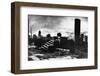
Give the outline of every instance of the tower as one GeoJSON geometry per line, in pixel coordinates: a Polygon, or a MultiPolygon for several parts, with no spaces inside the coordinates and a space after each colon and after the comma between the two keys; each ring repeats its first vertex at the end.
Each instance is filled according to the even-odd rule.
{"type": "Polygon", "coordinates": [[[80,19],[75,19],[75,42],[79,42],[80,36],[80,27],[81,29],[80,25],[81,23],[80,19]]]}
{"type": "Polygon", "coordinates": [[[80,19],[75,19],[75,27],[74,31],[75,29],[74,33],[75,37],[74,50],[75,50],[74,53],[80,56],[80,49],[81,51],[80,47],[81,49],[80,40],[80,23],[81,23],[80,19]]]}
{"type": "Polygon", "coordinates": [[[41,31],[39,29],[38,36],[41,37],[41,31]]]}

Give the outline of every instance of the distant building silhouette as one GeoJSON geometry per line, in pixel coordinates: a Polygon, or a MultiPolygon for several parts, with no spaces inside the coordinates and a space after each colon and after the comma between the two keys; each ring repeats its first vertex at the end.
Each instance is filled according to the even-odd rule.
{"type": "Polygon", "coordinates": [[[46,37],[48,38],[51,37],[50,33],[49,35],[48,33],[46,37]]]}
{"type": "Polygon", "coordinates": [[[39,29],[38,33],[38,37],[41,37],[41,31],[39,29]]]}
{"type": "Polygon", "coordinates": [[[48,41],[52,38],[50,34],[47,34],[46,37],[46,41],[48,41]]]}
{"type": "Polygon", "coordinates": [[[87,44],[88,40],[88,36],[85,36],[85,41],[87,44]]]}
{"type": "Polygon", "coordinates": [[[33,39],[34,41],[38,38],[37,37],[34,33],[33,35],[33,39]]]}
{"type": "Polygon", "coordinates": [[[84,34],[81,34],[80,39],[83,43],[84,40],[84,34]]]}

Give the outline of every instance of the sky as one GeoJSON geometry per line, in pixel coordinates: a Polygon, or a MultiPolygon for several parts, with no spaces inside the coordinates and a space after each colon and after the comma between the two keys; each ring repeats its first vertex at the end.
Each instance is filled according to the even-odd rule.
{"type": "Polygon", "coordinates": [[[80,19],[81,21],[81,33],[85,32],[85,34],[88,34],[88,18],[86,17],[81,17],[67,16],[50,16],[36,15],[28,15],[28,19],[29,23],[28,21],[29,25],[28,23],[29,29],[29,33],[33,32],[31,33],[34,34],[38,35],[38,31],[41,30],[41,34],[44,36],[46,36],[48,33],[52,35],[50,36],[57,36],[55,35],[59,32],[61,32],[63,37],[64,36],[74,35],[74,29],[75,19],[80,19]]]}

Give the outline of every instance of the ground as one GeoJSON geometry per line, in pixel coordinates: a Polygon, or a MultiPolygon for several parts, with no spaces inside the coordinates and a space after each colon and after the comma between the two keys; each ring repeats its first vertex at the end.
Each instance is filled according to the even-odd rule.
{"type": "Polygon", "coordinates": [[[29,59],[28,57],[29,61],[36,60],[49,60],[54,59],[52,60],[59,59],[76,59],[78,55],[72,54],[71,54],[69,49],[65,51],[56,51],[52,53],[44,52],[46,53],[41,52],[41,50],[33,49],[35,48],[31,48],[28,50],[31,50],[27,53],[29,54],[29,59]]]}

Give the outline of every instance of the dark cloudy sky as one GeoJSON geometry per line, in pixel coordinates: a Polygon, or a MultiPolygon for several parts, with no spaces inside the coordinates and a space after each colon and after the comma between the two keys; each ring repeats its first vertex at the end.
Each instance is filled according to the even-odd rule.
{"type": "Polygon", "coordinates": [[[41,30],[43,36],[47,36],[45,35],[49,33],[53,36],[55,35],[59,32],[61,32],[63,36],[68,36],[68,33],[74,33],[74,22],[75,18],[77,18],[81,20],[81,33],[89,31],[88,30],[88,18],[86,17],[75,17],[71,16],[73,17],[67,16],[49,16],[35,15],[29,15],[28,17],[29,21],[28,19],[29,23],[29,32],[30,34],[32,30],[32,34],[38,34],[38,31],[41,30]]]}

